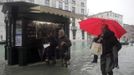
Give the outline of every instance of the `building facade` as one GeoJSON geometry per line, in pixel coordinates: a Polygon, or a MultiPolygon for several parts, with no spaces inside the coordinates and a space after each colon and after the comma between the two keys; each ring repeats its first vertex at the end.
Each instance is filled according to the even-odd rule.
{"type": "MultiPolygon", "coordinates": [[[[6,36],[6,32],[4,31],[6,31],[5,27],[4,18],[4,14],[2,13],[0,13],[0,41],[5,41],[6,39],[5,40],[6,36]]],[[[2,10],[2,7],[3,5],[0,1],[0,10],[2,10]]]]}
{"type": "MultiPolygon", "coordinates": [[[[82,15],[86,15],[85,16],[87,15],[87,3],[86,5],[87,1],[88,0],[78,0],[80,1],[76,0],[6,0],[3,2],[8,2],[21,1],[33,3],[46,6],[56,8],[67,11],[71,11],[70,12],[82,15]]],[[[70,22],[71,20],[70,25],[70,39],[73,40],[86,40],[87,38],[87,33],[81,30],[79,25],[79,21],[82,21],[80,19],[72,18],[70,18],[70,22]]]]}
{"type": "Polygon", "coordinates": [[[111,11],[105,11],[107,12],[103,12],[89,16],[92,17],[96,17],[100,18],[111,19],[115,20],[120,24],[123,26],[123,15],[116,13],[115,13],[111,11]]]}
{"type": "Polygon", "coordinates": [[[121,37],[122,41],[127,40],[127,42],[129,42],[134,41],[134,25],[124,24],[124,26],[123,26],[127,32],[125,35],[123,35],[122,39],[121,37]]]}

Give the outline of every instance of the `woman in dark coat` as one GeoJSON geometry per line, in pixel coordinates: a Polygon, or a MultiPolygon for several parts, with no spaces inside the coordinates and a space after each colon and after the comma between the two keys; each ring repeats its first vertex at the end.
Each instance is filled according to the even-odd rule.
{"type": "MultiPolygon", "coordinates": [[[[94,57],[92,63],[97,63],[98,59],[98,55],[94,55],[94,57]]],[[[95,37],[92,42],[93,43],[94,42],[98,42],[99,37],[95,37]]],[[[92,46],[91,44],[90,48],[92,46]]]]}
{"type": "Polygon", "coordinates": [[[48,37],[49,39],[48,40],[50,44],[51,45],[47,47],[46,50],[46,55],[48,59],[47,63],[49,63],[49,60],[53,61],[54,65],[56,62],[56,48],[58,44],[58,39],[55,37],[53,32],[50,32],[48,37]]]}
{"type": "Polygon", "coordinates": [[[59,35],[58,39],[59,38],[57,49],[58,49],[60,54],[60,58],[62,59],[63,63],[63,64],[67,64],[70,58],[70,49],[69,49],[71,45],[71,42],[67,36],[65,36],[64,32],[65,31],[61,29],[59,32],[58,36],[59,35]]]}
{"type": "Polygon", "coordinates": [[[110,30],[109,29],[107,25],[105,25],[102,29],[103,33],[101,35],[102,40],[101,41],[102,45],[102,49],[101,62],[101,67],[102,75],[108,75],[106,74],[110,75],[113,75],[113,71],[112,70],[114,67],[113,52],[113,48],[117,43],[118,42],[113,32],[110,30]]]}

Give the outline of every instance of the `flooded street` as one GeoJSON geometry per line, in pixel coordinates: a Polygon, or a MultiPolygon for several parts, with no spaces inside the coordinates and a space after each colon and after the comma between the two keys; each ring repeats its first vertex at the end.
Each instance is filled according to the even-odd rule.
{"type": "MultiPolygon", "coordinates": [[[[45,62],[42,62],[21,67],[17,65],[13,66],[8,66],[4,60],[4,47],[2,46],[0,46],[0,51],[1,49],[0,56],[0,75],[54,75],[52,74],[57,75],[101,75],[100,66],[99,67],[100,62],[99,62],[96,64],[92,64],[91,62],[93,58],[93,57],[90,53],[89,45],[88,43],[84,41],[83,42],[77,41],[79,42],[72,42],[71,53],[71,58],[70,62],[71,62],[68,68],[64,67],[62,67],[60,61],[55,65],[46,65],[45,62]]],[[[114,69],[114,75],[133,75],[134,71],[134,57],[133,59],[134,53],[134,46],[123,46],[122,50],[119,53],[119,69],[114,69]]]]}

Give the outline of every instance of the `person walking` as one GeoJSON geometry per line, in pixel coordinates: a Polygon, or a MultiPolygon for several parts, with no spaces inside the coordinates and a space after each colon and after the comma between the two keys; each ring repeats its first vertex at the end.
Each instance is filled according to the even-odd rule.
{"type": "Polygon", "coordinates": [[[104,25],[102,28],[102,33],[100,37],[103,39],[101,40],[102,46],[102,53],[100,62],[101,64],[100,63],[102,75],[113,75],[113,71],[112,71],[114,67],[114,63],[113,50],[114,47],[117,43],[118,42],[113,32],[109,29],[107,25],[104,25]]]}
{"type": "MultiPolygon", "coordinates": [[[[93,59],[92,63],[97,63],[98,59],[98,55],[95,55],[95,53],[93,59]]],[[[96,41],[100,38],[98,37],[94,37],[92,41],[92,43],[90,47],[90,49],[93,43],[94,42],[98,42],[96,41]]]]}
{"type": "MultiPolygon", "coordinates": [[[[113,50],[117,50],[120,48],[116,48],[118,40],[117,41],[117,37],[119,40],[123,34],[124,35],[126,32],[126,31],[118,22],[114,20],[101,18],[97,18],[93,17],[94,18],[88,18],[85,20],[81,20],[83,21],[79,22],[80,24],[80,28],[85,31],[92,35],[97,36],[99,36],[100,34],[101,42],[99,43],[94,43],[94,45],[93,45],[91,50],[95,50],[93,51],[95,55],[96,54],[101,55],[100,59],[101,57],[101,59],[100,63],[102,75],[113,75],[113,71],[112,71],[115,66],[115,64],[114,66],[116,60],[116,64],[118,62],[116,58],[114,60],[114,56],[116,57],[119,55],[115,54],[114,54],[113,50]]],[[[119,51],[115,51],[116,53],[119,51]]]]}
{"type": "MultiPolygon", "coordinates": [[[[90,47],[91,48],[93,43],[96,42],[97,43],[101,43],[102,38],[101,40],[100,36],[100,34],[98,37],[94,37],[94,38],[90,47]]],[[[98,61],[98,55],[94,54],[94,55],[92,63],[97,63],[98,61]]]]}

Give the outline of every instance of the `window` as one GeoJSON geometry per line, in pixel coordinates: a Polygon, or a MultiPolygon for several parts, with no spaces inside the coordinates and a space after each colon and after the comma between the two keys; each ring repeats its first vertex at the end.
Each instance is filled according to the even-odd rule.
{"type": "Polygon", "coordinates": [[[72,7],[72,12],[76,13],[75,12],[75,7],[72,7]]]}
{"type": "Polygon", "coordinates": [[[3,40],[3,36],[1,34],[0,39],[1,40],[3,40]]]}
{"type": "Polygon", "coordinates": [[[84,14],[84,9],[81,9],[81,14],[84,14]]]}
{"type": "Polygon", "coordinates": [[[118,16],[119,15],[115,14],[115,18],[118,18],[118,16]]]}
{"type": "Polygon", "coordinates": [[[115,17],[115,14],[112,14],[112,17],[115,17]]]}
{"type": "Polygon", "coordinates": [[[117,17],[121,19],[123,17],[119,16],[117,17]]]}
{"type": "Polygon", "coordinates": [[[109,16],[109,13],[107,13],[107,16],[109,16]]]}
{"type": "Polygon", "coordinates": [[[52,2],[52,7],[56,7],[56,2],[52,2]]]}
{"type": "Polygon", "coordinates": [[[45,0],[45,5],[48,6],[49,6],[50,2],[50,0],[45,0]]]}
{"type": "Polygon", "coordinates": [[[63,2],[60,2],[59,0],[59,8],[62,9],[63,9],[63,2]]]}
{"type": "Polygon", "coordinates": [[[65,6],[65,10],[69,10],[69,5],[67,4],[63,5],[65,6]]]}
{"type": "Polygon", "coordinates": [[[66,3],[64,4],[68,4],[68,0],[63,1],[66,3]]]}
{"type": "Polygon", "coordinates": [[[72,0],[72,4],[76,4],[76,1],[74,0],[72,0]]]}
{"type": "Polygon", "coordinates": [[[77,39],[76,38],[76,30],[72,30],[73,40],[77,39]]]}
{"type": "Polygon", "coordinates": [[[110,12],[109,14],[110,18],[112,15],[110,12]]]}
{"type": "Polygon", "coordinates": [[[81,7],[84,7],[85,6],[84,2],[81,2],[81,7]]]}
{"type": "Polygon", "coordinates": [[[34,0],[29,0],[29,2],[34,3],[34,0]]]}
{"type": "Polygon", "coordinates": [[[82,40],[86,39],[85,38],[85,36],[84,31],[80,31],[82,32],[82,40]]]}
{"type": "Polygon", "coordinates": [[[13,2],[15,0],[7,0],[7,2],[13,2]]]}
{"type": "Polygon", "coordinates": [[[72,18],[72,26],[76,27],[75,26],[75,22],[76,22],[75,18],[72,18]]]}
{"type": "Polygon", "coordinates": [[[69,10],[68,7],[69,6],[65,6],[65,10],[69,10]]]}

